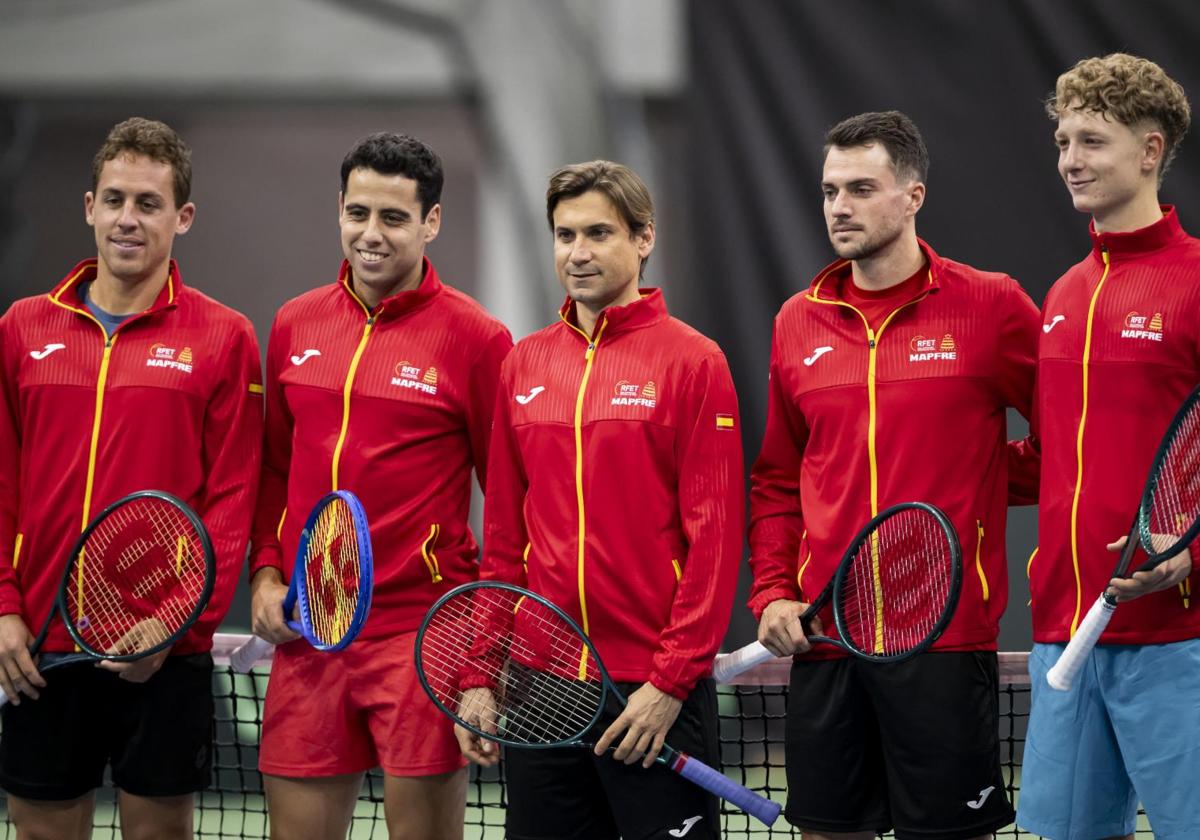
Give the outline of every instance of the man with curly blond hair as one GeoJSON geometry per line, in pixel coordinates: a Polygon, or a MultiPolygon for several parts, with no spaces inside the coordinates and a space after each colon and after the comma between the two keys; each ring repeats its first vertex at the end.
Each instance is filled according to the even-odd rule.
{"type": "Polygon", "coordinates": [[[1058,168],[1077,210],[1091,215],[1092,252],[1055,283],[1044,302],[1036,411],[1042,456],[1039,549],[1029,563],[1035,645],[1029,661],[1033,692],[1018,813],[1020,827],[1055,840],[1085,840],[1133,835],[1139,799],[1159,840],[1200,837],[1200,814],[1191,800],[1200,772],[1200,750],[1192,736],[1200,726],[1200,611],[1191,601],[1197,575],[1188,550],[1151,571],[1110,581],[1110,573],[1159,441],[1180,403],[1200,379],[1200,284],[1200,241],[1185,234],[1173,207],[1158,204],[1158,187],[1191,121],[1185,91],[1153,62],[1124,53],[1081,61],[1059,78],[1046,110],[1057,124],[1058,168]],[[1089,598],[1106,586],[1122,602],[1071,692],[1049,688],[1045,676],[1077,629],[1089,598]]]}

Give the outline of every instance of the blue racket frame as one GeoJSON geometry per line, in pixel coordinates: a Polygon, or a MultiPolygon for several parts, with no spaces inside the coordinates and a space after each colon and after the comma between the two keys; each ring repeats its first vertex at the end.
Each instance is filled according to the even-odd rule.
{"type": "Polygon", "coordinates": [[[317,651],[332,652],[345,648],[357,637],[369,614],[373,589],[373,554],[367,517],[362,503],[354,493],[346,490],[337,490],[321,498],[310,512],[301,535],[296,554],[296,561],[283,604],[284,616],[290,615],[298,603],[300,607],[300,621],[287,620],[288,627],[302,635],[317,651]],[[339,499],[350,509],[359,550],[360,595],[347,631],[337,643],[331,645],[323,642],[315,634],[308,605],[308,591],[304,560],[318,519],[328,506],[339,499]]]}

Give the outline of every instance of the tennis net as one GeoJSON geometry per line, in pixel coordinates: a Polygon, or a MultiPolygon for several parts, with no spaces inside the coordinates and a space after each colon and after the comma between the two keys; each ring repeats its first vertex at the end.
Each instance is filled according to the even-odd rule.
{"type": "MultiPolygon", "coordinates": [[[[196,837],[227,838],[264,838],[268,836],[263,781],[257,769],[259,728],[270,663],[268,656],[248,675],[234,674],[229,666],[229,653],[246,640],[245,636],[218,634],[213,652],[216,665],[213,685],[216,703],[214,782],[210,789],[197,797],[195,828],[196,837]]],[[[781,802],[786,800],[783,736],[789,663],[780,659],[758,667],[719,687],[720,730],[724,770],[732,779],[781,802]]],[[[1020,764],[1029,705],[1027,653],[1001,653],[1000,735],[1005,780],[1010,799],[1015,799],[1020,783],[1020,764]]],[[[487,770],[471,767],[465,837],[469,840],[495,840],[502,837],[506,795],[501,766],[487,770]]],[[[349,838],[383,838],[387,836],[383,810],[383,782],[376,771],[365,778],[349,838]]],[[[782,818],[770,830],[730,806],[723,806],[724,837],[762,839],[800,837],[782,818]]],[[[111,787],[99,792],[93,837],[99,840],[120,837],[111,787]]],[[[1011,826],[998,833],[998,837],[1033,837],[1011,826]]],[[[6,817],[0,839],[16,836],[6,817]]],[[[1152,837],[1144,822],[1139,826],[1138,837],[1152,837]]]]}

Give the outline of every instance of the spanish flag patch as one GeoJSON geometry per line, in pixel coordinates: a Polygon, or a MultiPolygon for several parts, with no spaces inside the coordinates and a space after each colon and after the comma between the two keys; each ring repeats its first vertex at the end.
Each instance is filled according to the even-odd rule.
{"type": "Polygon", "coordinates": [[[731,430],[735,428],[734,416],[730,414],[716,414],[716,428],[719,430],[731,430]]]}

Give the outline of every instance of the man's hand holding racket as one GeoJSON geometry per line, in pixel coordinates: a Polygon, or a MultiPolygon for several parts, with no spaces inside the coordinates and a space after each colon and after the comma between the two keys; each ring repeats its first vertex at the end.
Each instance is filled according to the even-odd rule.
{"type": "Polygon", "coordinates": [[[633,765],[640,757],[643,768],[650,769],[662,749],[668,732],[677,718],[682,707],[682,702],[647,682],[628,696],[626,706],[620,715],[604,732],[592,750],[597,756],[601,755],[624,733],[611,758],[633,765]]]}
{"type": "MultiPolygon", "coordinates": [[[[496,698],[490,688],[482,687],[464,690],[459,705],[459,716],[481,732],[495,735],[498,730],[499,716],[496,698]]],[[[471,761],[481,766],[490,767],[498,763],[500,756],[499,744],[476,732],[463,726],[456,721],[454,731],[463,755],[471,761]]]]}
{"type": "MultiPolygon", "coordinates": [[[[1126,578],[1115,577],[1110,581],[1107,593],[1115,597],[1118,603],[1133,600],[1144,595],[1172,588],[1178,585],[1192,573],[1194,566],[1190,550],[1184,548],[1180,553],[1168,560],[1150,569],[1141,570],[1126,578]]],[[[1129,537],[1122,537],[1117,541],[1108,545],[1107,549],[1111,552],[1122,552],[1129,537]]]]}
{"type": "MultiPolygon", "coordinates": [[[[801,618],[812,604],[783,598],[770,603],[763,611],[758,628],[758,642],[775,656],[790,656],[795,654],[808,652],[812,646],[805,633],[805,625],[801,618]]],[[[824,630],[819,618],[814,616],[807,624],[814,635],[824,635],[824,630]]]]}
{"type": "Polygon", "coordinates": [[[283,605],[290,589],[283,581],[281,572],[273,566],[259,569],[252,581],[252,633],[262,639],[275,645],[283,644],[300,638],[301,634],[289,626],[283,609],[283,605]]]}

